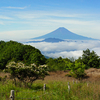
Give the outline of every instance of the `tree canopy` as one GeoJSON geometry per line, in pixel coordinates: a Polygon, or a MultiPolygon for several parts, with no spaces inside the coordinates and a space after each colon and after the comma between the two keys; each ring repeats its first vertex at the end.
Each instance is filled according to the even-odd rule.
{"type": "Polygon", "coordinates": [[[34,63],[39,64],[45,64],[46,58],[42,55],[40,51],[34,47],[30,46],[31,45],[26,45],[19,43],[15,41],[3,42],[5,41],[0,41],[0,69],[4,69],[6,64],[10,61],[12,60],[15,61],[22,61],[26,64],[30,64],[34,63]]]}
{"type": "Polygon", "coordinates": [[[83,49],[82,61],[87,67],[88,68],[99,68],[100,66],[100,59],[98,55],[93,51],[91,51],[88,49],[84,50],[83,49]]]}

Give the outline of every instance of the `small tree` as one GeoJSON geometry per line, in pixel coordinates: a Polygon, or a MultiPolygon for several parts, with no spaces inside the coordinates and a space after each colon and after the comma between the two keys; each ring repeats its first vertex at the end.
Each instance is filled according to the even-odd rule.
{"type": "Polygon", "coordinates": [[[86,66],[86,68],[99,68],[100,63],[100,59],[98,55],[93,51],[89,52],[91,51],[88,49],[84,51],[83,49],[82,61],[86,66]]]}
{"type": "Polygon", "coordinates": [[[26,85],[28,84],[26,83],[31,83],[31,86],[33,82],[38,79],[44,79],[45,75],[49,74],[48,73],[47,70],[47,66],[43,65],[45,66],[38,66],[38,67],[34,64],[29,65],[31,66],[26,66],[22,63],[21,62],[17,63],[13,62],[11,62],[5,67],[7,67],[7,71],[11,74],[11,78],[13,78],[16,86],[16,79],[17,79],[22,82],[26,85]]]}
{"type": "Polygon", "coordinates": [[[71,71],[70,70],[70,75],[74,77],[79,79],[79,80],[83,78],[85,75],[84,69],[85,71],[85,65],[83,63],[75,61],[75,65],[73,62],[73,64],[69,64],[69,68],[71,71]]]}

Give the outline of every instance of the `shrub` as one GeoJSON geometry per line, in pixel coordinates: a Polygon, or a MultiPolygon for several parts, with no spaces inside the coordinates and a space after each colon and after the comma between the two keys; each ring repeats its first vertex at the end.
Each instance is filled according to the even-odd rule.
{"type": "Polygon", "coordinates": [[[29,65],[31,66],[26,66],[22,63],[20,62],[18,63],[14,62],[10,62],[6,67],[7,67],[6,71],[7,69],[10,74],[11,74],[11,78],[14,79],[15,84],[16,86],[16,78],[20,81],[24,83],[26,85],[28,84],[26,83],[31,83],[32,86],[33,81],[37,80],[38,79],[44,79],[45,75],[47,75],[47,66],[43,65],[45,66],[37,66],[34,64],[29,65]]]}
{"type": "Polygon", "coordinates": [[[79,79],[80,80],[81,79],[86,75],[84,71],[85,69],[85,65],[83,63],[75,61],[75,63],[71,64],[70,63],[70,67],[69,65],[71,72],[70,70],[70,75],[74,77],[79,79]]]}

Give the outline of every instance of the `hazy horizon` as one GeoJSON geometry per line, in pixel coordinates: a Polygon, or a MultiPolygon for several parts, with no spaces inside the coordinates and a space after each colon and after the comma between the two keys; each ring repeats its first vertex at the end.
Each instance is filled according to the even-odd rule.
{"type": "Polygon", "coordinates": [[[100,23],[100,5],[99,7],[100,1],[96,0],[89,1],[87,0],[60,0],[48,0],[50,1],[44,0],[21,0],[14,1],[12,0],[1,0],[0,5],[0,40],[16,40],[27,39],[36,37],[41,36],[50,32],[60,27],[64,27],[70,31],[76,33],[76,34],[92,38],[100,39],[100,27],[99,29],[100,23]]]}

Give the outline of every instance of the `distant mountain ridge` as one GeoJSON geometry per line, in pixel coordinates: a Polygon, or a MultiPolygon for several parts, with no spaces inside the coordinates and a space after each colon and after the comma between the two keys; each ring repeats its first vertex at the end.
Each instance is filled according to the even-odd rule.
{"type": "Polygon", "coordinates": [[[64,41],[64,40],[56,38],[47,38],[41,41],[44,42],[52,42],[52,43],[64,41]]]}
{"type": "Polygon", "coordinates": [[[78,40],[95,40],[92,38],[87,37],[79,35],[78,35],[72,32],[71,32],[65,28],[63,27],[61,27],[57,29],[52,32],[49,33],[45,35],[34,38],[32,39],[49,39],[47,38],[51,39],[50,38],[54,40],[54,37],[56,39],[60,39],[64,40],[65,39],[78,40]]]}
{"type": "Polygon", "coordinates": [[[52,43],[64,41],[64,40],[56,38],[46,38],[46,39],[39,41],[29,41],[26,43],[32,43],[45,42],[52,42],[52,43]]]}

